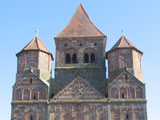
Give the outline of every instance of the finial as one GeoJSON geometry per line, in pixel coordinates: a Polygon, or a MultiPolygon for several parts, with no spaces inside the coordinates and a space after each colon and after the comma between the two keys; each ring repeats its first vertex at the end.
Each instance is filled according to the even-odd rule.
{"type": "Polygon", "coordinates": [[[124,36],[124,29],[122,29],[122,36],[124,36]]]}
{"type": "Polygon", "coordinates": [[[33,73],[33,67],[31,65],[29,70],[31,70],[29,71],[33,73]]]}
{"type": "Polygon", "coordinates": [[[124,67],[126,71],[128,67],[127,68],[127,64],[126,62],[124,67]]]}
{"type": "Polygon", "coordinates": [[[34,32],[36,32],[36,37],[38,37],[38,29],[34,32]]]}

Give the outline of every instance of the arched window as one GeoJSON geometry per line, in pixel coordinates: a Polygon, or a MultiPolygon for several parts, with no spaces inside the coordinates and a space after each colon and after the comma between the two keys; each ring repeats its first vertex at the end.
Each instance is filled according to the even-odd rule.
{"type": "Polygon", "coordinates": [[[17,89],[16,92],[16,100],[22,100],[22,90],[21,89],[17,89]]]}
{"type": "Polygon", "coordinates": [[[120,98],[126,98],[126,89],[124,88],[120,88],[120,98]]]}
{"type": "Polygon", "coordinates": [[[92,64],[93,63],[95,62],[95,54],[93,53],[91,53],[90,59],[92,64]]]}
{"type": "Polygon", "coordinates": [[[77,55],[74,53],[72,56],[72,63],[77,63],[77,55]]]}
{"type": "Polygon", "coordinates": [[[70,54],[66,54],[66,63],[71,63],[71,59],[70,54]]]}
{"type": "Polygon", "coordinates": [[[136,89],[136,98],[143,98],[143,92],[142,88],[138,87],[136,89]]]}
{"type": "Polygon", "coordinates": [[[86,52],[84,55],[84,63],[89,63],[89,56],[86,52]]]}
{"type": "Polygon", "coordinates": [[[32,91],[32,99],[34,100],[38,100],[38,90],[34,89],[32,91]]]}
{"type": "Polygon", "coordinates": [[[112,98],[117,99],[118,97],[118,89],[116,88],[112,88],[111,93],[112,98]]]}

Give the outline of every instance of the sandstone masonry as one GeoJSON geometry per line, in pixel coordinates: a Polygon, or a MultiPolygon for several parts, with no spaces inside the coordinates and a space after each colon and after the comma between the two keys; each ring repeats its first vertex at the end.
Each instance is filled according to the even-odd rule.
{"type": "Polygon", "coordinates": [[[12,110],[11,120],[16,120],[147,120],[146,100],[145,91],[145,85],[142,74],[141,63],[141,57],[143,53],[139,50],[123,35],[114,46],[107,52],[105,52],[107,36],[102,33],[101,31],[96,28],[89,18],[81,4],[76,11],[68,25],[55,37],[56,49],[56,55],[55,60],[56,64],[55,69],[55,78],[51,78],[52,70],[52,64],[53,58],[52,54],[44,45],[38,37],[36,37],[21,51],[17,53],[18,63],[17,68],[16,81],[13,87],[12,110]],[[105,60],[108,59],[108,78],[106,78],[106,71],[105,60]]]}

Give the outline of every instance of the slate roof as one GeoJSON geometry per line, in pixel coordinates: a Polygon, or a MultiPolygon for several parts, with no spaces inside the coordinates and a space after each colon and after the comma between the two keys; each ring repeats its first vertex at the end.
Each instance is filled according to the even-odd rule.
{"type": "Polygon", "coordinates": [[[105,36],[101,31],[96,28],[96,27],[91,21],[89,17],[81,4],[80,4],[70,21],[68,25],[54,38],[69,37],[92,37],[105,36]]]}
{"type": "Polygon", "coordinates": [[[134,44],[133,44],[124,36],[122,36],[118,41],[111,49],[109,52],[119,48],[132,48],[140,52],[141,54],[142,52],[135,47],[134,44]]]}
{"type": "Polygon", "coordinates": [[[38,37],[36,37],[26,46],[18,53],[17,54],[17,55],[23,51],[32,50],[39,50],[47,53],[51,55],[53,59],[52,53],[45,47],[45,46],[42,42],[38,37]]]}

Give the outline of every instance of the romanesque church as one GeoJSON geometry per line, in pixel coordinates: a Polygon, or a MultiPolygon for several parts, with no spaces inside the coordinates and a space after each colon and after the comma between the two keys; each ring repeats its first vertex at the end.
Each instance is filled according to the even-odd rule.
{"type": "Polygon", "coordinates": [[[12,120],[147,120],[146,100],[145,91],[145,85],[142,74],[141,60],[142,52],[138,49],[123,35],[120,38],[110,50],[105,52],[107,36],[102,33],[92,22],[82,6],[81,4],[79,6],[68,24],[60,33],[55,36],[56,52],[55,58],[54,59],[52,54],[45,46],[38,37],[36,37],[16,55],[18,60],[17,65],[17,71],[15,84],[13,86],[12,110],[11,117],[12,120]],[[55,69],[54,68],[55,78],[52,78],[52,63],[55,59],[55,69]],[[109,64],[107,69],[105,63],[109,64]],[[106,72],[108,72],[108,76],[106,78],[106,72]]]}

